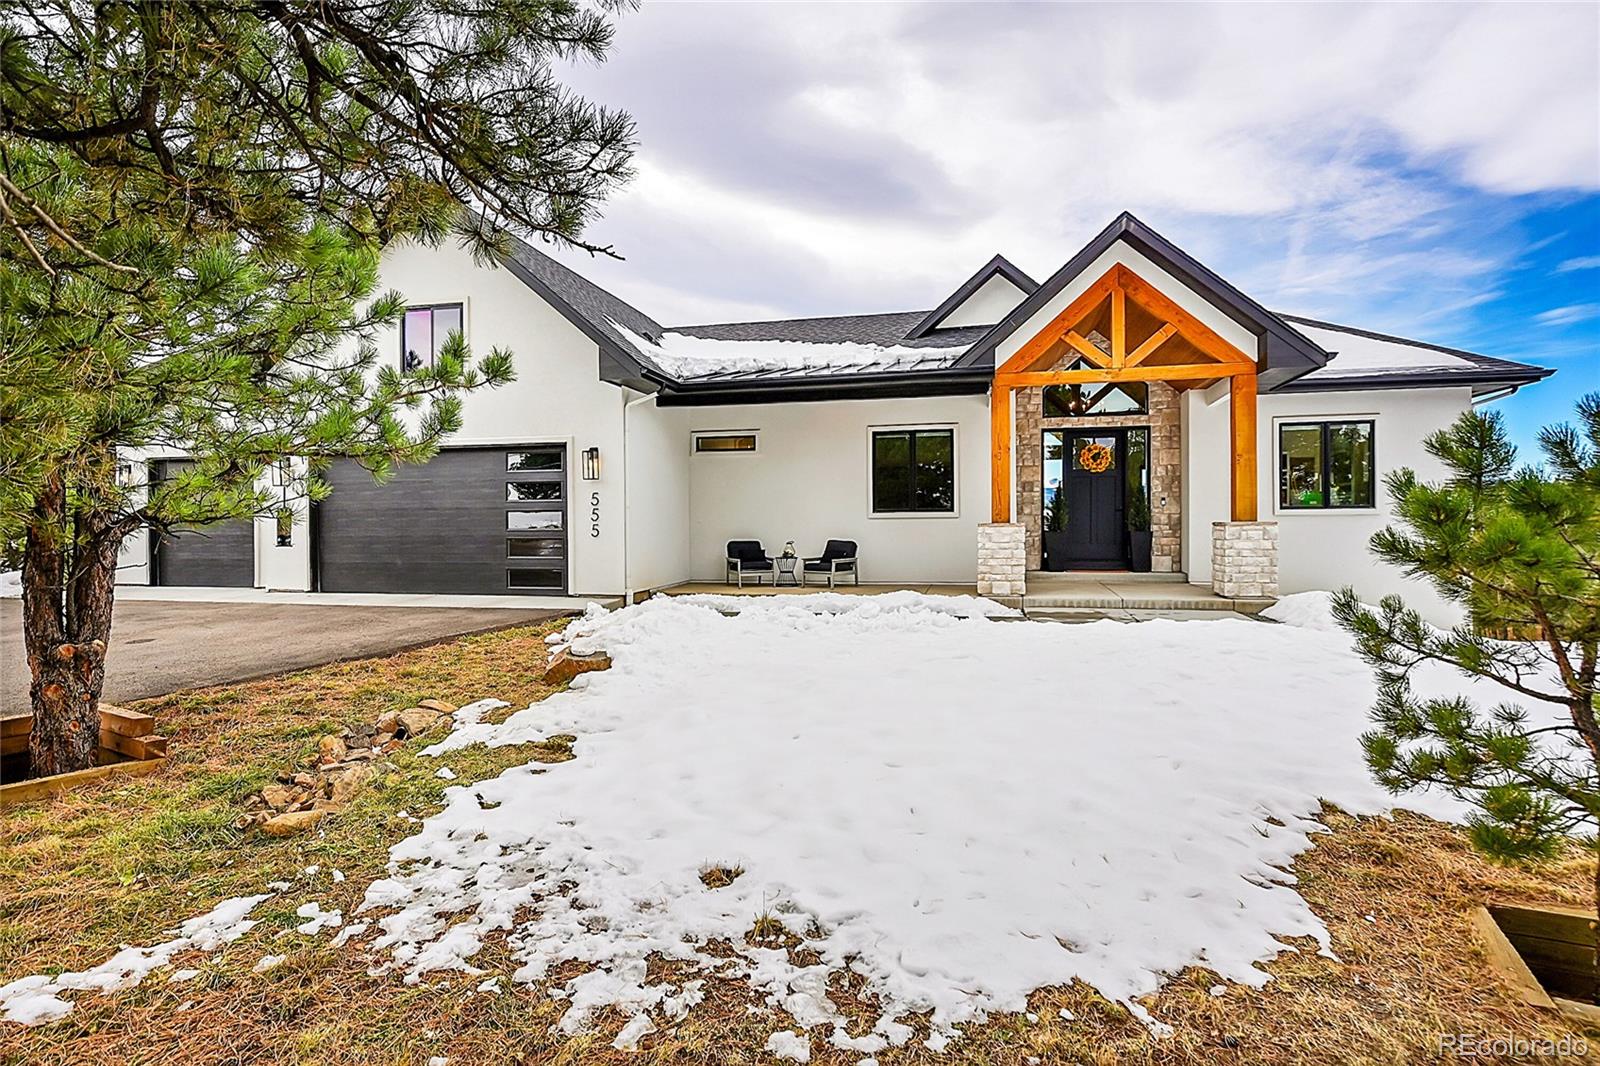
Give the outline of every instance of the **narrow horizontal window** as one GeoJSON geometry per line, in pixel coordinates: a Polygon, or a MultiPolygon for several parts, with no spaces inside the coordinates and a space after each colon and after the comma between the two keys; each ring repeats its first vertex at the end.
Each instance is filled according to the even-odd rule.
{"type": "Polygon", "coordinates": [[[706,434],[696,435],[694,439],[694,451],[698,453],[705,452],[754,452],[757,448],[757,436],[751,432],[742,434],[706,434]]]}
{"type": "Polygon", "coordinates": [[[1279,424],[1279,507],[1283,510],[1370,508],[1375,506],[1376,471],[1373,421],[1363,420],[1279,424]]]}
{"type": "Polygon", "coordinates": [[[508,482],[506,486],[507,492],[506,498],[508,502],[529,501],[548,501],[561,499],[561,487],[560,481],[533,481],[531,482],[508,482]]]}
{"type": "Polygon", "coordinates": [[[507,539],[507,557],[513,559],[558,559],[564,556],[564,543],[562,539],[551,537],[513,537],[507,539]]]}
{"type": "Polygon", "coordinates": [[[562,469],[562,450],[540,450],[538,451],[516,451],[507,453],[507,471],[557,471],[562,469]]]}
{"type": "Polygon", "coordinates": [[[879,431],[872,434],[872,511],[877,514],[911,513],[952,514],[955,510],[955,475],[953,429],[879,431]]]}
{"type": "Polygon", "coordinates": [[[546,511],[507,511],[507,529],[511,531],[532,530],[556,530],[562,528],[562,512],[558,510],[546,511]]]}
{"type": "Polygon", "coordinates": [[[559,590],[562,586],[562,571],[555,569],[515,568],[507,570],[507,589],[544,589],[559,590]]]}

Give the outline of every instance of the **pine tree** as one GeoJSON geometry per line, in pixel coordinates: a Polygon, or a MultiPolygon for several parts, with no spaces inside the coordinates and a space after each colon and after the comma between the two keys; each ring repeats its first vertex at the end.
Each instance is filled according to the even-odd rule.
{"type": "Polygon", "coordinates": [[[98,711],[119,546],[132,531],[270,515],[286,507],[283,493],[266,488],[268,469],[293,469],[311,500],[327,494],[319,475],[336,458],[353,457],[382,478],[397,464],[425,461],[460,423],[460,393],[511,379],[511,352],[472,353],[455,333],[433,366],[409,373],[378,363],[373,337],[403,311],[401,295],[377,292],[379,255],[387,241],[463,239],[487,263],[502,248],[506,229],[599,252],[580,236],[604,195],[628,176],[632,121],[568,93],[551,72],[556,60],[602,59],[612,37],[606,14],[570,0],[420,1],[375,4],[356,0],[214,0],[200,5],[137,0],[24,0],[0,13],[0,556],[22,562],[24,623],[34,720],[30,753],[35,774],[87,767],[98,744],[98,711]],[[177,477],[154,485],[118,453],[145,447],[181,448],[196,461],[177,477]]]}
{"type": "MultiPolygon", "coordinates": [[[[1366,609],[1348,588],[1335,598],[1334,613],[1378,675],[1379,695],[1373,714],[1377,727],[1362,738],[1368,764],[1381,784],[1397,793],[1429,785],[1475,804],[1468,832],[1474,845],[1495,860],[1520,861],[1550,857],[1576,835],[1593,841],[1600,819],[1600,730],[1596,717],[1597,650],[1600,646],[1600,392],[1577,402],[1578,425],[1547,426],[1539,436],[1544,465],[1519,467],[1500,414],[1473,411],[1426,440],[1426,447],[1451,473],[1441,484],[1422,484],[1411,470],[1396,471],[1386,482],[1400,524],[1372,537],[1374,554],[1432,585],[1465,610],[1466,622],[1447,632],[1433,628],[1396,596],[1385,597],[1377,611],[1366,609]],[[1419,698],[1411,689],[1409,672],[1421,662],[1437,662],[1500,686],[1518,700],[1483,709],[1464,697],[1419,698]]],[[[1596,865],[1596,909],[1600,914],[1600,869],[1596,865]]]]}

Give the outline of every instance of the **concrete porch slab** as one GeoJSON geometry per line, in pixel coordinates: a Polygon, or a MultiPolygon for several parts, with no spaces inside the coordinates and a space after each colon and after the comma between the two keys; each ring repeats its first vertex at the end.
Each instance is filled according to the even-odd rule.
{"type": "Polygon", "coordinates": [[[848,595],[876,595],[900,591],[910,591],[928,595],[959,596],[977,596],[976,585],[921,583],[864,583],[860,585],[841,585],[831,590],[825,585],[813,585],[802,587],[759,585],[747,585],[742,588],[717,582],[691,582],[657,590],[655,594],[672,596],[685,595],[797,595],[831,591],[848,595]]]}

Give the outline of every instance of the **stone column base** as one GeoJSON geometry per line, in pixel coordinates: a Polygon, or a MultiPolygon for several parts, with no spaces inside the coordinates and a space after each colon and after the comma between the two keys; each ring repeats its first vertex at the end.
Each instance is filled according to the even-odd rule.
{"type": "Polygon", "coordinates": [[[1278,594],[1278,524],[1274,522],[1214,522],[1212,528],[1212,588],[1217,595],[1231,599],[1257,599],[1276,598],[1278,594]]]}
{"type": "Polygon", "coordinates": [[[1025,594],[1026,567],[1026,527],[1019,523],[985,523],[978,526],[978,548],[977,583],[979,596],[1020,597],[1025,594]]]}

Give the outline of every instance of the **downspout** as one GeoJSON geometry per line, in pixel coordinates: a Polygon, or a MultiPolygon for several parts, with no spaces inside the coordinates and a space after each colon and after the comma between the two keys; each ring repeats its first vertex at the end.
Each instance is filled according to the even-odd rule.
{"type": "Polygon", "coordinates": [[[621,502],[622,520],[622,543],[624,555],[624,582],[625,588],[624,607],[631,606],[633,602],[634,590],[631,584],[628,527],[629,513],[627,492],[629,472],[627,464],[628,446],[628,413],[634,406],[655,398],[655,393],[643,393],[638,397],[624,404],[622,419],[622,472],[623,498],[621,502]]]}

